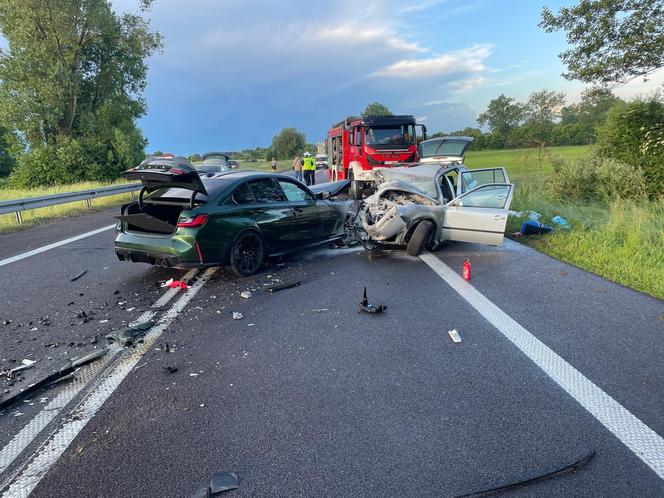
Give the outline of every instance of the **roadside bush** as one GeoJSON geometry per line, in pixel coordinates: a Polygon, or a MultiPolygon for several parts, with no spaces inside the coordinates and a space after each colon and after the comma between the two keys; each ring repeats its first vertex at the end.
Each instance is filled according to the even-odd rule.
{"type": "Polygon", "coordinates": [[[619,102],[612,106],[608,113],[606,122],[598,130],[598,151],[601,155],[619,160],[642,170],[647,182],[647,192],[652,198],[664,196],[664,147],[658,146],[658,141],[653,139],[653,134],[664,124],[664,104],[659,96],[655,96],[646,100],[638,99],[628,103],[619,102]]]}
{"type": "Polygon", "coordinates": [[[640,199],[645,197],[647,192],[647,180],[642,170],[617,159],[603,157],[594,154],[576,161],[569,161],[559,156],[552,157],[553,173],[546,181],[546,189],[552,198],[563,200],[571,200],[585,202],[596,202],[609,203],[618,199],[640,199]]]}

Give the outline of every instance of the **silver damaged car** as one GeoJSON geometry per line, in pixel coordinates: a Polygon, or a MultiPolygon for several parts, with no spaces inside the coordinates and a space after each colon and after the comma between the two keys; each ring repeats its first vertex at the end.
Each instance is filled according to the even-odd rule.
{"type": "Polygon", "coordinates": [[[406,247],[408,254],[416,256],[424,249],[434,249],[445,240],[463,241],[493,245],[502,245],[507,219],[514,188],[504,168],[493,168],[470,170],[460,163],[450,164],[420,164],[416,166],[373,170],[378,187],[375,193],[362,201],[355,220],[357,236],[365,245],[375,248],[406,247]]]}

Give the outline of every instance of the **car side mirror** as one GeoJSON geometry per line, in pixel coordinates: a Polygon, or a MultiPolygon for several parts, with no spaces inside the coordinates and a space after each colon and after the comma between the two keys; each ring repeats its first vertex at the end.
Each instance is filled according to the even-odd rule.
{"type": "Polygon", "coordinates": [[[326,191],[316,192],[316,198],[326,200],[324,199],[329,199],[331,196],[330,192],[326,191]]]}
{"type": "Polygon", "coordinates": [[[458,200],[453,201],[453,206],[459,207],[463,207],[463,201],[460,199],[456,199],[458,200]]]}

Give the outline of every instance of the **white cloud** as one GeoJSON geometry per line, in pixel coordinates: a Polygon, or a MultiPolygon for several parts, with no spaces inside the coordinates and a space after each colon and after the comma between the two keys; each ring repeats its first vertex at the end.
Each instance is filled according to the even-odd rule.
{"type": "Polygon", "coordinates": [[[420,11],[427,10],[433,7],[441,4],[446,2],[448,0],[425,0],[418,2],[408,2],[403,5],[400,9],[400,13],[407,13],[420,11]]]}
{"type": "Polygon", "coordinates": [[[333,27],[316,27],[308,28],[307,31],[310,36],[320,40],[340,42],[350,45],[360,45],[372,43],[385,43],[389,46],[399,51],[408,52],[423,52],[427,50],[421,47],[417,43],[411,42],[397,36],[394,31],[386,27],[367,27],[366,25],[352,24],[343,24],[333,27]]]}
{"type": "Polygon", "coordinates": [[[462,93],[467,92],[480,87],[486,86],[490,80],[482,76],[477,76],[475,77],[469,78],[457,81],[450,83],[450,87],[451,86],[455,88],[454,93],[462,93]]]}
{"type": "Polygon", "coordinates": [[[494,45],[488,44],[479,44],[466,49],[421,59],[405,59],[392,64],[378,71],[375,75],[380,76],[404,78],[415,78],[435,76],[458,73],[481,73],[487,69],[483,62],[491,53],[494,45]]]}

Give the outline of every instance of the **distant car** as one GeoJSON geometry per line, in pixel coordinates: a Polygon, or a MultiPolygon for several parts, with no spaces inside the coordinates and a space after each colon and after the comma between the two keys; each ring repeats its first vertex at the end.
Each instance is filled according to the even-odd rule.
{"type": "Polygon", "coordinates": [[[150,158],[137,166],[124,172],[123,176],[130,180],[141,180],[144,186],[137,201],[124,205],[116,228],[115,251],[120,260],[147,263],[159,266],[182,268],[213,266],[230,266],[238,275],[249,275],[257,271],[267,256],[282,254],[344,238],[344,221],[349,208],[348,202],[334,201],[329,197],[347,186],[348,182],[327,183],[310,189],[295,179],[284,175],[241,170],[201,176],[185,158],[150,158]]]}
{"type": "Polygon", "coordinates": [[[326,154],[317,154],[315,158],[316,168],[319,169],[327,169],[328,167],[328,159],[326,154]]]}
{"type": "Polygon", "coordinates": [[[202,162],[196,163],[194,166],[196,170],[200,173],[208,174],[228,171],[230,169],[229,160],[229,156],[223,153],[213,152],[202,154],[202,162]]]}
{"type": "Polygon", "coordinates": [[[475,139],[471,137],[455,136],[446,136],[444,137],[438,137],[423,141],[419,145],[419,149],[420,163],[433,163],[442,164],[463,163],[466,151],[475,139]]]}
{"type": "Polygon", "coordinates": [[[377,169],[373,172],[378,188],[375,194],[363,200],[356,221],[360,241],[378,248],[383,247],[405,246],[409,255],[416,256],[424,249],[433,249],[445,240],[464,241],[492,245],[502,245],[514,186],[510,183],[505,168],[493,168],[470,170],[458,163],[453,165],[425,164],[407,167],[377,169]]]}

